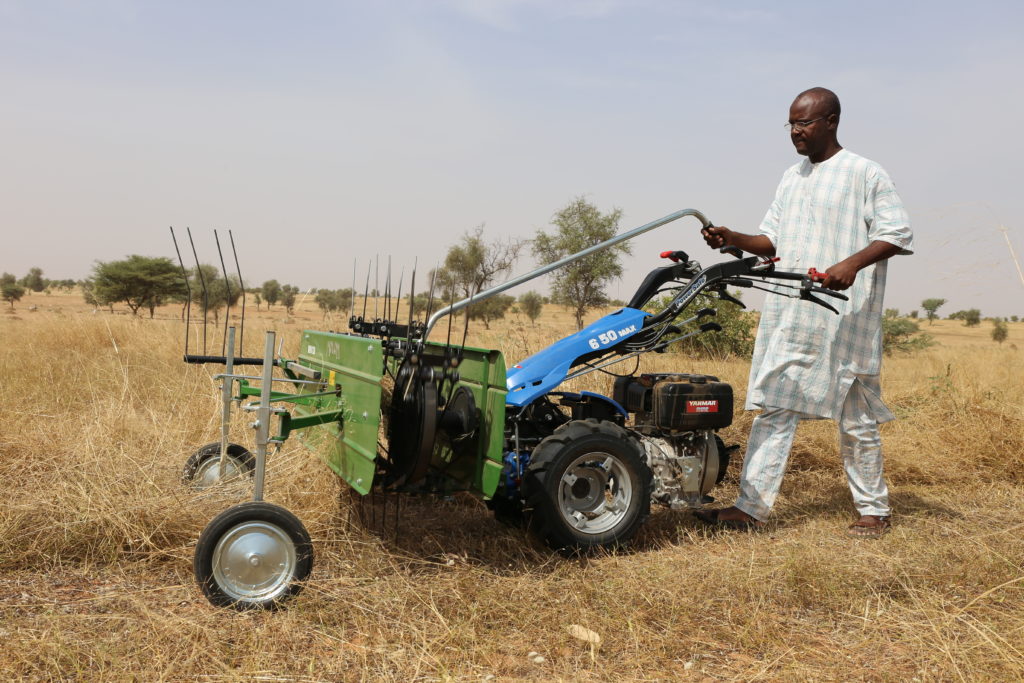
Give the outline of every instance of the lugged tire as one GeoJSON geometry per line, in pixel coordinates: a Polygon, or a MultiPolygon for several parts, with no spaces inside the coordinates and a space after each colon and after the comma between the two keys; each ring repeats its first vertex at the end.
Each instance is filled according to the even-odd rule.
{"type": "Polygon", "coordinates": [[[238,610],[273,609],[300,591],[312,568],[313,552],[309,535],[299,519],[282,507],[263,502],[248,502],[231,507],[214,518],[203,531],[197,543],[193,563],[194,574],[202,591],[213,605],[233,608],[238,610]]]}
{"type": "MultiPolygon", "coordinates": [[[[219,465],[220,451],[220,442],[212,442],[201,447],[190,456],[182,470],[181,479],[182,483],[198,489],[207,488],[215,483],[218,478],[211,475],[211,467],[219,465]]],[[[228,465],[236,476],[252,476],[255,465],[255,458],[251,452],[242,445],[234,443],[227,444],[228,465]]]]}
{"type": "Polygon", "coordinates": [[[582,550],[621,545],[630,540],[649,515],[652,481],[652,475],[644,459],[642,446],[633,434],[611,422],[589,419],[567,422],[542,441],[534,451],[524,479],[524,496],[531,530],[556,549],[571,548],[582,550]]]}

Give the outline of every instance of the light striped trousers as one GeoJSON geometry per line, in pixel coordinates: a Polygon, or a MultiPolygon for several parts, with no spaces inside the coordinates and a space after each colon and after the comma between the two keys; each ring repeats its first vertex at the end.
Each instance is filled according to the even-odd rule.
{"type": "MultiPolygon", "coordinates": [[[[887,487],[884,477],[880,435],[878,422],[860,383],[855,381],[845,400],[838,422],[840,453],[856,509],[862,515],[888,516],[890,512],[887,487]]],[[[796,429],[800,419],[809,417],[798,412],[785,409],[768,407],[753,421],[740,482],[740,491],[735,506],[752,517],[764,521],[768,517],[777,497],[786,468],[796,429]]]]}

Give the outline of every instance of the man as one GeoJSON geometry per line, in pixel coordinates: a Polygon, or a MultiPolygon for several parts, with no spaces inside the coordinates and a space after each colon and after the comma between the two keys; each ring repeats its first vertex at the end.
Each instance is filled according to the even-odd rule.
{"type": "Polygon", "coordinates": [[[735,506],[698,514],[707,523],[733,528],[753,528],[764,524],[778,495],[798,420],[831,418],[838,422],[841,457],[859,518],[847,531],[852,536],[879,537],[890,528],[890,509],[884,476],[878,424],[894,418],[880,398],[881,322],[888,257],[912,253],[912,237],[908,217],[888,175],[879,165],[843,149],[837,139],[841,105],[835,93],[824,88],[813,88],[798,95],[790,107],[788,128],[796,152],[808,158],[786,170],[757,235],[743,234],[720,226],[704,230],[705,241],[713,248],[733,246],[754,254],[779,257],[780,270],[801,271],[826,266],[823,287],[845,291],[850,301],[834,301],[840,315],[796,299],[769,295],[758,329],[745,409],[761,409],[752,426],[735,506]]]}

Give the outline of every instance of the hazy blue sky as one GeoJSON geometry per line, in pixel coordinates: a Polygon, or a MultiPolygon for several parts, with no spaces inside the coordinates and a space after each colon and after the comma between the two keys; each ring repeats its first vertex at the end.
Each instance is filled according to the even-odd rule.
{"type": "MultiPolygon", "coordinates": [[[[574,196],[583,194],[603,209],[622,208],[624,230],[685,207],[700,208],[716,223],[754,231],[786,166],[798,160],[782,127],[794,94],[812,85],[830,86],[844,103],[840,142],[887,167],[911,212],[918,252],[893,264],[886,304],[908,310],[932,295],[950,300],[943,312],[978,306],[985,314],[1024,315],[1024,293],[998,225],[1005,224],[1018,256],[1024,256],[1024,196],[1018,123],[1024,119],[1024,2],[734,2],[469,0],[370,2],[0,1],[0,230],[0,269],[21,275],[38,265],[52,278],[85,277],[94,262],[137,254],[174,256],[167,226],[192,228],[208,261],[214,261],[212,228],[233,230],[247,280],[254,284],[271,277],[306,288],[350,286],[353,260],[391,254],[394,264],[432,266],[462,233],[484,223],[487,236],[529,237],[574,196]]],[[[692,220],[685,219],[635,242],[628,276],[615,293],[625,299],[662,249],[685,249],[713,263],[692,220]]]]}

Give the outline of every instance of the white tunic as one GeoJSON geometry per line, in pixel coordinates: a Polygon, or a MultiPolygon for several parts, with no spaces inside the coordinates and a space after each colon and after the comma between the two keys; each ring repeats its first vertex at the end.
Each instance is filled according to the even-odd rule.
{"type": "MultiPolygon", "coordinates": [[[[756,339],[745,409],[775,407],[798,411],[807,417],[837,418],[854,381],[859,381],[879,423],[893,418],[880,398],[879,377],[882,351],[881,326],[887,259],[859,271],[852,287],[844,291],[849,301],[816,295],[839,309],[839,316],[810,302],[769,294],[756,339]]],[[[772,204],[759,229],[775,246],[779,270],[806,272],[810,267],[823,271],[878,240],[894,244],[906,255],[914,250],[908,216],[890,178],[878,164],[843,149],[828,160],[813,165],[808,159],[791,167],[784,174],[772,204]]]]}

